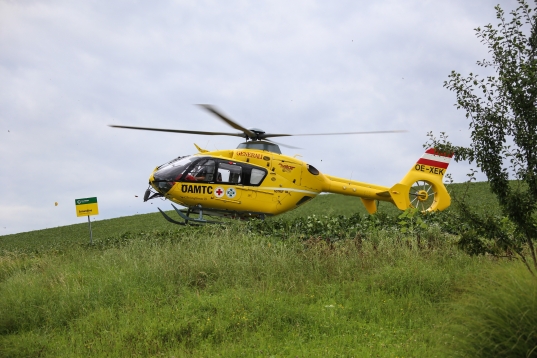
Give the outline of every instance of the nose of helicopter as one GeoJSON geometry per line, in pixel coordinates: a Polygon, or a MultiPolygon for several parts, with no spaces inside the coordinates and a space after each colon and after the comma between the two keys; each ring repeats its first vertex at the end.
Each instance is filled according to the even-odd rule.
{"type": "Polygon", "coordinates": [[[175,183],[174,181],[170,181],[170,179],[168,178],[159,177],[155,171],[154,173],[152,173],[149,179],[149,182],[153,188],[163,195],[164,195],[172,188],[175,183]]]}
{"type": "Polygon", "coordinates": [[[182,177],[183,173],[188,167],[191,163],[190,157],[179,157],[167,163],[156,168],[150,176],[149,180],[154,189],[163,195],[165,195],[174,185],[182,177]]]}

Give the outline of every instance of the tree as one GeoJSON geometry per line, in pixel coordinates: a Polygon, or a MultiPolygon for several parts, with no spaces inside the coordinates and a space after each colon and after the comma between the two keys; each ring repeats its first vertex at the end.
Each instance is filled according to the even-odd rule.
{"type": "Polygon", "coordinates": [[[504,12],[499,5],[495,7],[499,23],[495,26],[489,24],[482,28],[475,29],[477,37],[488,47],[491,59],[477,62],[478,66],[494,70],[495,75],[482,78],[471,72],[466,78],[453,71],[443,86],[456,93],[456,108],[466,110],[466,117],[470,120],[471,144],[467,147],[456,146],[450,143],[444,133],[437,139],[429,132],[429,144],[441,152],[454,153],[454,160],[474,163],[486,175],[492,192],[497,197],[505,219],[501,220],[477,215],[464,203],[460,203],[459,208],[468,224],[466,234],[471,233],[495,240],[498,246],[507,251],[514,251],[533,274],[537,273],[537,260],[534,242],[537,238],[537,14],[525,0],[518,0],[518,8],[510,13],[512,19],[506,20],[504,12]],[[531,258],[533,269],[526,258],[528,254],[531,258]]]}

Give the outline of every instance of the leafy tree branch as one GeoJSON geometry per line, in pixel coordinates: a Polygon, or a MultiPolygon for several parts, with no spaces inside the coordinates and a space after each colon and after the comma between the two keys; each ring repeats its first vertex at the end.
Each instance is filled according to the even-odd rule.
{"type": "MultiPolygon", "coordinates": [[[[507,220],[513,224],[513,233],[507,236],[491,221],[474,215],[468,211],[465,216],[475,234],[492,238],[505,250],[513,250],[521,257],[523,262],[530,268],[519,243],[524,243],[533,263],[533,273],[537,273],[537,260],[534,243],[537,238],[537,22],[536,11],[524,0],[518,0],[518,5],[508,20],[500,6],[495,6],[498,22],[495,27],[491,24],[475,29],[477,37],[488,47],[491,58],[476,62],[479,67],[493,69],[495,76],[481,77],[477,74],[471,73],[465,77],[455,71],[451,73],[443,86],[456,93],[456,108],[464,110],[469,121],[471,143],[469,147],[456,146],[449,142],[445,133],[441,133],[439,140],[428,132],[429,140],[426,146],[432,146],[441,152],[454,153],[455,161],[467,161],[475,164],[486,176],[507,220]]],[[[460,206],[461,210],[468,210],[468,207],[460,206]]]]}

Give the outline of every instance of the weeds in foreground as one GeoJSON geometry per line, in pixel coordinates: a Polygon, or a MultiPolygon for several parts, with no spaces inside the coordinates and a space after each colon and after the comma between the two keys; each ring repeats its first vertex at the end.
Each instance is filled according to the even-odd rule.
{"type": "Polygon", "coordinates": [[[465,357],[537,357],[537,280],[521,265],[513,265],[508,267],[497,267],[488,275],[487,279],[473,282],[472,286],[467,288],[468,292],[453,304],[454,312],[451,323],[446,329],[447,339],[451,339],[452,356],[465,357]]]}
{"type": "Polygon", "coordinates": [[[500,260],[490,255],[470,256],[458,249],[454,223],[445,214],[423,217],[409,211],[396,218],[385,216],[313,216],[284,221],[233,223],[225,227],[207,226],[125,232],[96,240],[93,245],[77,243],[43,245],[20,245],[17,251],[4,250],[0,256],[0,356],[177,356],[447,356],[486,356],[497,344],[507,356],[514,351],[531,357],[535,323],[535,288],[514,261],[500,260]],[[469,290],[467,282],[479,282],[479,289],[469,290]],[[505,269],[512,273],[511,279],[500,273],[505,269]],[[479,299],[490,291],[488,299],[479,299]]]}
{"type": "Polygon", "coordinates": [[[285,239],[253,233],[242,224],[220,228],[212,227],[182,231],[139,232],[113,238],[99,246],[76,246],[62,252],[52,251],[33,255],[20,253],[5,257],[1,264],[0,305],[0,355],[9,356],[134,356],[170,355],[183,356],[240,356],[292,356],[347,355],[430,356],[436,354],[436,328],[445,318],[444,307],[452,298],[457,282],[463,277],[493,263],[483,258],[472,258],[462,253],[448,240],[431,239],[441,234],[433,227],[423,234],[421,245],[414,238],[394,235],[392,231],[381,229],[347,240],[332,241],[317,237],[306,239],[290,236],[285,239]]]}

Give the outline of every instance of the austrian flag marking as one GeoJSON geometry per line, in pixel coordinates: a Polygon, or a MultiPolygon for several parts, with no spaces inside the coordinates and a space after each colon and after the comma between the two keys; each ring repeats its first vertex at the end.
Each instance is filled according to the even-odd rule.
{"type": "Polygon", "coordinates": [[[424,154],[417,162],[417,164],[426,165],[444,169],[448,169],[447,168],[453,155],[449,155],[449,156],[441,154],[437,154],[433,148],[429,148],[424,154]]]}
{"type": "Polygon", "coordinates": [[[220,198],[224,196],[225,192],[223,188],[221,187],[217,187],[214,191],[214,195],[218,198],[220,198]]]}

